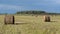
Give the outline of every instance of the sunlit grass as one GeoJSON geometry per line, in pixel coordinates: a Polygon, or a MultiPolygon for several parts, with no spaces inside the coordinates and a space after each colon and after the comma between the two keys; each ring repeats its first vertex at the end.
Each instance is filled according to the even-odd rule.
{"type": "Polygon", "coordinates": [[[56,16],[50,16],[51,18],[51,22],[44,22],[43,17],[44,16],[40,15],[37,17],[29,15],[31,16],[26,15],[28,16],[21,15],[23,16],[19,15],[21,16],[17,15],[15,15],[15,23],[20,22],[22,22],[22,24],[16,24],[18,25],[14,24],[15,25],[11,24],[5,25],[4,22],[4,15],[0,15],[0,33],[3,34],[60,34],[60,15],[56,16]]]}

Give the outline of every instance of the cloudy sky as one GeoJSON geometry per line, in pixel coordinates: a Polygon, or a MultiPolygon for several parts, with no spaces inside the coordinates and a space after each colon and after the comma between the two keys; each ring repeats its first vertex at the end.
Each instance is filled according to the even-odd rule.
{"type": "Polygon", "coordinates": [[[14,13],[18,11],[25,10],[43,10],[47,12],[53,12],[60,13],[60,0],[0,0],[0,13],[14,13]]]}

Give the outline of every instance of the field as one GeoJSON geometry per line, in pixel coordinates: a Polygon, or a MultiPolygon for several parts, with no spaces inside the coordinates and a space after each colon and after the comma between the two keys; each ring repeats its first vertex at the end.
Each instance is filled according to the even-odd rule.
{"type": "Polygon", "coordinates": [[[54,15],[50,16],[51,18],[51,22],[44,22],[43,16],[42,15],[38,15],[38,17],[29,15],[23,16],[25,15],[15,15],[15,23],[17,24],[11,24],[5,25],[4,22],[4,15],[0,15],[0,34],[60,34],[60,15],[54,15]]]}

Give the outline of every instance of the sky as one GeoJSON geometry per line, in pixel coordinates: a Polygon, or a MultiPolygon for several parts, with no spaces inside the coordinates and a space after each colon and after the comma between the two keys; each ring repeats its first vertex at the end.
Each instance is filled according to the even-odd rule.
{"type": "Polygon", "coordinates": [[[31,10],[42,10],[48,12],[60,13],[60,0],[0,0],[0,13],[16,13],[18,11],[31,10]]]}

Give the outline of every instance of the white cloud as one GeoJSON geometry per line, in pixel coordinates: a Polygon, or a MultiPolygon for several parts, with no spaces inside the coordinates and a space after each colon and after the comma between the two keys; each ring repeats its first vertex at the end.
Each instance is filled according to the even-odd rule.
{"type": "Polygon", "coordinates": [[[52,2],[56,4],[60,4],[60,0],[44,0],[50,2],[51,3],[52,2]]]}
{"type": "Polygon", "coordinates": [[[58,4],[60,4],[60,0],[53,0],[58,4]]]}
{"type": "Polygon", "coordinates": [[[32,5],[38,5],[41,6],[39,5],[48,6],[55,6],[60,5],[60,0],[36,0],[37,2],[32,5]]]}
{"type": "Polygon", "coordinates": [[[0,4],[0,11],[1,9],[4,10],[17,10],[18,11],[24,9],[23,6],[22,6],[10,5],[0,4]]]}

